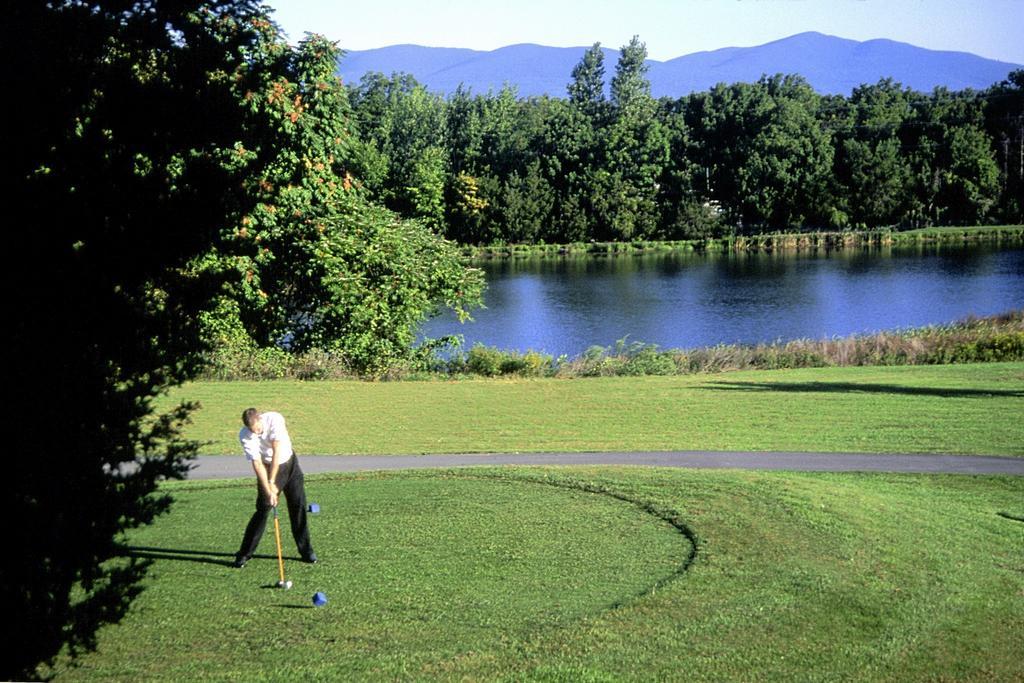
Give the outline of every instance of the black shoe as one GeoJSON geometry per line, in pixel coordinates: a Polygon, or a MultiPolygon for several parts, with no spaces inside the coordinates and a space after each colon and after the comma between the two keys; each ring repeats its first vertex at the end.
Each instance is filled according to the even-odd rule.
{"type": "Polygon", "coordinates": [[[309,564],[318,564],[318,559],[315,553],[312,553],[307,556],[303,556],[303,561],[309,564]]]}
{"type": "Polygon", "coordinates": [[[236,556],[233,565],[236,568],[243,568],[249,559],[252,559],[248,556],[236,556]]]}

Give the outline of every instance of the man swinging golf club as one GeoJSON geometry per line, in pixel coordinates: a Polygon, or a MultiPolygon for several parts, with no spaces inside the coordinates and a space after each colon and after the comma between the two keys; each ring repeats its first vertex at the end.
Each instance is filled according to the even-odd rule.
{"type": "Polygon", "coordinates": [[[256,509],[247,526],[243,540],[234,563],[237,568],[243,567],[256,551],[265,529],[268,517],[272,510],[276,513],[279,493],[283,493],[287,503],[293,538],[304,562],[317,563],[317,557],[312,548],[309,537],[304,476],[293,450],[284,417],[278,412],[260,412],[253,408],[248,408],[242,414],[243,427],[238,436],[246,457],[251,463],[257,478],[257,490],[256,509]]]}

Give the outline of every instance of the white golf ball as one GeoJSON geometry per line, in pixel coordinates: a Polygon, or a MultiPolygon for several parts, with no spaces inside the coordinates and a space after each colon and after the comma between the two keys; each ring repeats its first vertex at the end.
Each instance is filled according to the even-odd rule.
{"type": "Polygon", "coordinates": [[[291,589],[293,584],[291,580],[285,582],[284,587],[286,589],[291,589]]]}

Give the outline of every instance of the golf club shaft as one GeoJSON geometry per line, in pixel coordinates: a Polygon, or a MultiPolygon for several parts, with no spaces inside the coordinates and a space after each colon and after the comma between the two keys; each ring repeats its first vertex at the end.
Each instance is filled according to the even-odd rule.
{"type": "Polygon", "coordinates": [[[274,511],[274,522],[277,553],[279,568],[280,581],[284,583],[285,579],[280,530],[279,520],[278,519],[277,509],[275,506],[274,511]]]}

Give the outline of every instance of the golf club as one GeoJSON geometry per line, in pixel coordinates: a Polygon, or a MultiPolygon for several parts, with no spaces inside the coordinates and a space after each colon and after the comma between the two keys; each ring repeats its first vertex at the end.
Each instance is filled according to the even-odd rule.
{"type": "Polygon", "coordinates": [[[279,578],[278,587],[286,589],[290,589],[292,585],[291,581],[286,581],[285,578],[281,539],[280,529],[277,506],[274,506],[274,523],[277,554],[279,569],[279,578]]]}

